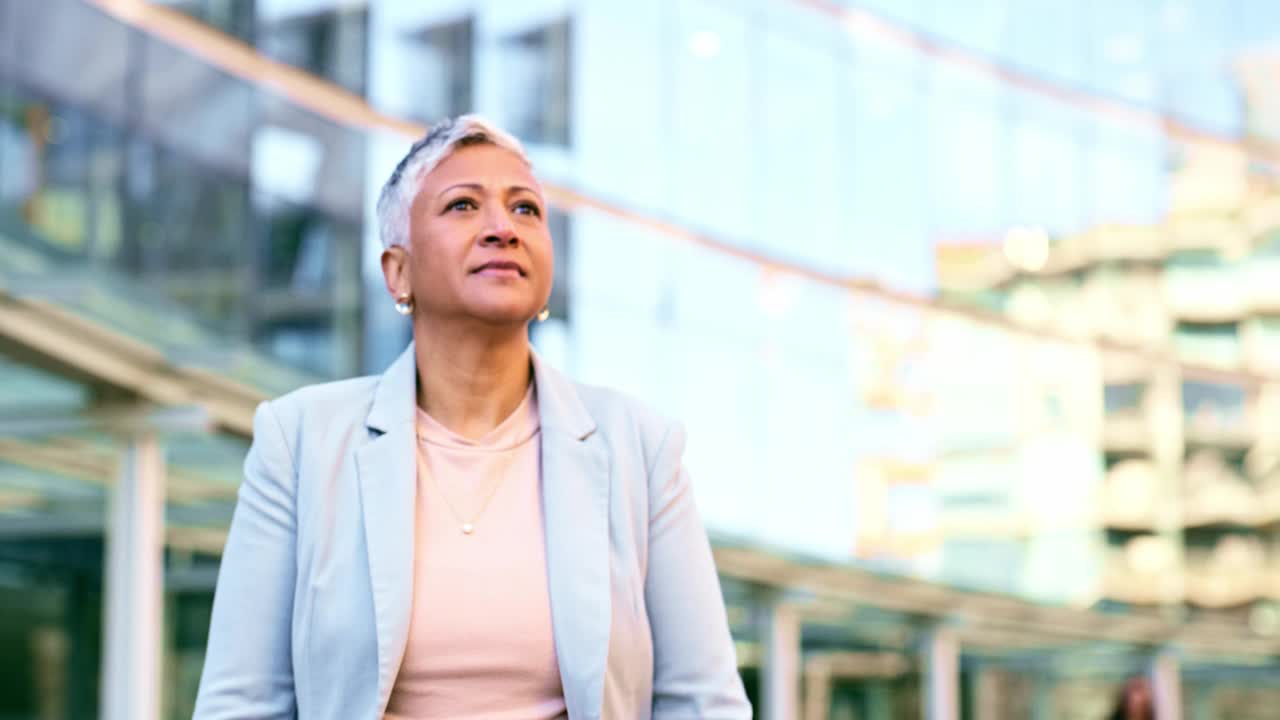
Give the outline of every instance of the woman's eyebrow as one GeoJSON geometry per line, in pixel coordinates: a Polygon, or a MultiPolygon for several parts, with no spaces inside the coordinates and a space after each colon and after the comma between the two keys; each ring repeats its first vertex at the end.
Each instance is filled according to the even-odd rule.
{"type": "Polygon", "coordinates": [[[437,195],[442,195],[454,189],[469,189],[475,191],[482,191],[484,187],[477,183],[459,183],[447,187],[441,190],[437,195]]]}
{"type": "MultiPolygon", "coordinates": [[[[468,183],[460,183],[449,186],[441,190],[437,195],[442,195],[452,190],[459,189],[467,189],[478,192],[484,191],[484,187],[478,183],[466,182],[468,183]]],[[[528,192],[535,195],[539,193],[529,186],[521,185],[512,185],[505,190],[508,194],[521,191],[528,192]]]]}

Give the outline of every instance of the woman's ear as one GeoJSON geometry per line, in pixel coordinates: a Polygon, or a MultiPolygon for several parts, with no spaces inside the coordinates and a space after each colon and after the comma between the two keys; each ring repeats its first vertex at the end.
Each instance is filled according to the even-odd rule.
{"type": "Polygon", "coordinates": [[[407,250],[402,246],[397,245],[385,249],[381,256],[381,263],[387,290],[393,298],[412,292],[411,280],[409,276],[409,258],[407,250]]]}

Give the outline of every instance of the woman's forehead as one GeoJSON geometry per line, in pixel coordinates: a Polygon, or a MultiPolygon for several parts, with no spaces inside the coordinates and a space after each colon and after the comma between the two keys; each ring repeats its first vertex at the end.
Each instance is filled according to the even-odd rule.
{"type": "Polygon", "coordinates": [[[487,144],[462,147],[447,155],[423,180],[422,187],[433,192],[439,192],[456,185],[474,185],[492,189],[508,189],[512,187],[524,187],[540,194],[541,188],[528,163],[520,156],[502,147],[487,144]]]}

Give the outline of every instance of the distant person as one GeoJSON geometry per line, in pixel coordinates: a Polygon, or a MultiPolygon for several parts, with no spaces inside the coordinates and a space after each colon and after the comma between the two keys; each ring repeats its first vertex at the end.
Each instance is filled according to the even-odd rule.
{"type": "Polygon", "coordinates": [[[1154,720],[1155,716],[1150,684],[1149,680],[1144,676],[1134,676],[1128,680],[1122,688],[1117,701],[1115,709],[1109,717],[1110,720],[1154,720]]]}
{"type": "Polygon", "coordinates": [[[575,384],[540,359],[528,343],[528,324],[545,311],[552,285],[554,259],[543,191],[518,140],[478,117],[440,122],[415,144],[387,180],[377,205],[386,286],[398,311],[412,319],[413,342],[384,374],[309,387],[261,405],[218,580],[206,659],[195,711],[197,720],[232,718],[435,719],[750,718],[710,549],[681,460],[686,435],[680,427],[615,391],[575,384]]]}

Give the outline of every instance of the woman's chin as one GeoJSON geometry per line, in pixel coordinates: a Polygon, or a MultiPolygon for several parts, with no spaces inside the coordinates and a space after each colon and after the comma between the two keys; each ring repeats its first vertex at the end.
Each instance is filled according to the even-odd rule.
{"type": "Polygon", "coordinates": [[[518,327],[527,324],[536,314],[537,310],[524,307],[498,306],[487,306],[483,307],[473,308],[469,314],[477,320],[489,325],[518,327]]]}

